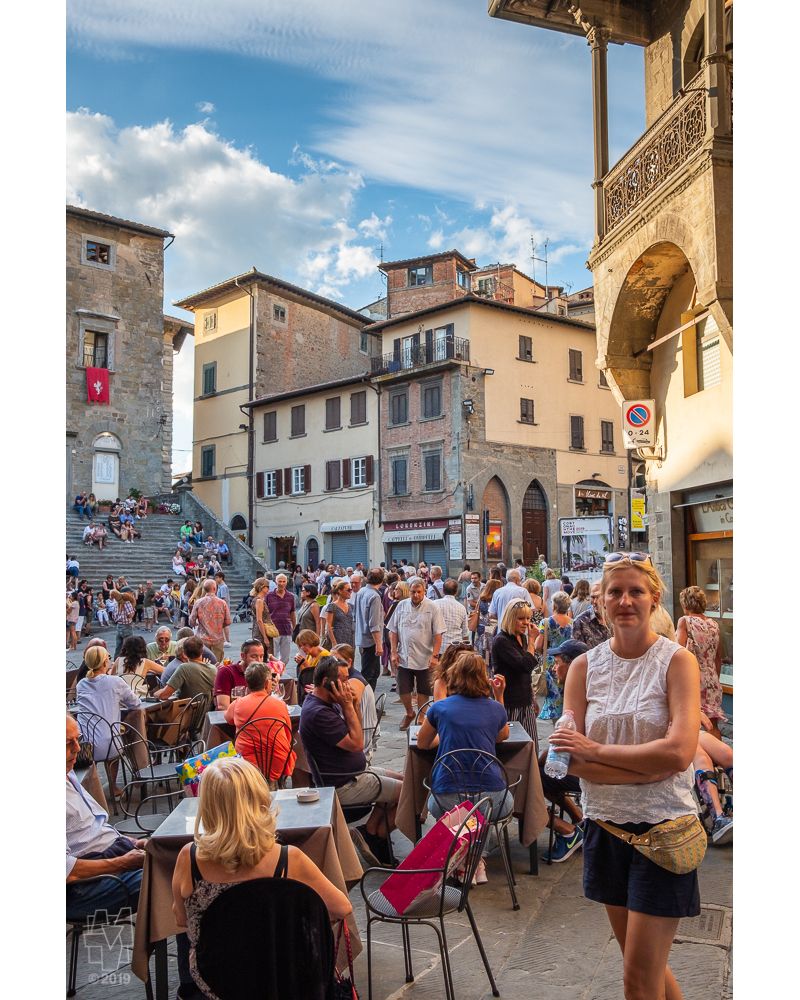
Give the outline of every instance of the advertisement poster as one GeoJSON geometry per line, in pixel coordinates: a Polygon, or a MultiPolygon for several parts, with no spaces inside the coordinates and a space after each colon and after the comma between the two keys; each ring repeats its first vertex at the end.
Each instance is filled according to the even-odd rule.
{"type": "Polygon", "coordinates": [[[645,526],[644,517],[646,512],[645,497],[641,496],[631,496],[631,532],[641,532],[645,531],[645,526]]]}
{"type": "Polygon", "coordinates": [[[486,537],[486,541],[487,559],[501,561],[503,556],[503,526],[502,521],[489,521],[489,533],[486,537]]]}
{"type": "Polygon", "coordinates": [[[469,560],[481,560],[480,529],[480,516],[477,514],[465,514],[465,554],[464,559],[469,560]]]}
{"type": "Polygon", "coordinates": [[[562,573],[592,581],[600,578],[606,555],[613,550],[613,536],[612,519],[607,516],[559,519],[559,530],[561,542],[561,565],[562,573]]]}
{"type": "Polygon", "coordinates": [[[463,550],[463,545],[462,524],[460,518],[450,520],[448,533],[449,549],[449,561],[461,561],[464,559],[463,550]]]}

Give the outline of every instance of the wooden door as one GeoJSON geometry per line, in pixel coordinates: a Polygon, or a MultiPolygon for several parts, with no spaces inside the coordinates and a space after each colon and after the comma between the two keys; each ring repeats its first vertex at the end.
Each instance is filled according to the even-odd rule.
{"type": "Polygon", "coordinates": [[[547,546],[547,516],[545,510],[529,510],[523,509],[522,514],[523,562],[528,566],[533,565],[538,554],[542,554],[548,559],[547,546]]]}

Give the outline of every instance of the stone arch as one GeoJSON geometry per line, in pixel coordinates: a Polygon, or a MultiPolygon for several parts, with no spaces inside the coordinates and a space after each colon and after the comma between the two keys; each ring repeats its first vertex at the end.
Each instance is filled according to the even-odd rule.
{"type": "Polygon", "coordinates": [[[231,531],[239,532],[242,531],[246,531],[247,527],[247,521],[245,516],[241,513],[236,512],[231,518],[229,527],[231,531]]]}
{"type": "Polygon", "coordinates": [[[538,479],[534,478],[530,482],[522,499],[522,560],[527,565],[533,565],[538,555],[544,555],[546,560],[549,558],[549,506],[546,494],[538,479]]]}
{"type": "Polygon", "coordinates": [[[122,443],[117,435],[108,431],[103,431],[95,436],[92,443],[93,452],[92,457],[92,491],[98,500],[113,500],[120,495],[120,471],[122,443]]]}
{"type": "Polygon", "coordinates": [[[483,491],[481,503],[481,511],[489,509],[490,533],[493,541],[489,547],[488,562],[508,562],[508,555],[511,550],[511,509],[508,491],[500,478],[495,475],[488,482],[483,491]],[[492,522],[495,529],[500,525],[499,539],[497,531],[491,532],[492,522]]]}
{"type": "Polygon", "coordinates": [[[683,87],[699,72],[705,52],[705,7],[704,0],[693,0],[686,13],[680,37],[680,53],[683,87]]]}

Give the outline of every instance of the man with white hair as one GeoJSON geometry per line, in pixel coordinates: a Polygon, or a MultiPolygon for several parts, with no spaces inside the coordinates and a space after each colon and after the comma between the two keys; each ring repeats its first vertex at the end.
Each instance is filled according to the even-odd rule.
{"type": "Polygon", "coordinates": [[[348,599],[348,603],[353,606],[355,599],[355,595],[361,590],[364,580],[364,576],[360,571],[356,570],[350,574],[351,594],[350,598],[348,599]]]}
{"type": "Polygon", "coordinates": [[[489,617],[501,622],[506,607],[512,600],[523,599],[532,605],[531,596],[527,590],[520,586],[521,575],[519,570],[513,568],[506,571],[506,584],[495,591],[489,606],[489,617]]]}
{"type": "Polygon", "coordinates": [[[426,597],[430,600],[439,600],[444,596],[443,573],[441,566],[432,564],[430,572],[430,583],[427,589],[426,597]]]}
{"type": "Polygon", "coordinates": [[[266,603],[273,623],[279,632],[278,636],[273,639],[274,655],[285,664],[289,659],[291,651],[291,638],[296,622],[296,601],[293,592],[288,590],[288,576],[282,572],[275,577],[276,589],[267,594],[266,603]]]}
{"type": "Polygon", "coordinates": [[[170,628],[166,626],[160,626],[155,633],[155,641],[147,644],[147,657],[150,659],[160,663],[164,666],[175,656],[175,651],[176,643],[172,638],[172,633],[170,628]]]}
{"type": "Polygon", "coordinates": [[[194,603],[190,616],[190,625],[194,627],[195,635],[207,646],[211,649],[218,661],[224,657],[224,628],[231,625],[231,617],[229,609],[225,601],[216,596],[216,584],[214,580],[206,580],[203,584],[203,592],[204,596],[194,603]]]}

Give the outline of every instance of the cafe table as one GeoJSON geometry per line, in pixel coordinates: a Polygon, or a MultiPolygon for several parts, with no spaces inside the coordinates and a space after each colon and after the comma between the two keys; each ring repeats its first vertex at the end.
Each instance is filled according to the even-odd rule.
{"type": "MultiPolygon", "coordinates": [[[[521,780],[514,792],[513,814],[518,819],[520,843],[529,849],[530,874],[538,874],[538,859],[537,836],[547,825],[549,817],[543,793],[534,742],[519,722],[509,722],[509,738],[496,746],[496,755],[505,768],[510,786],[521,776],[521,780]]],[[[422,836],[422,826],[427,816],[427,804],[428,792],[422,783],[425,779],[429,780],[436,754],[436,748],[424,750],[417,746],[417,735],[422,726],[409,726],[407,733],[408,747],[406,755],[402,788],[396,816],[396,824],[399,830],[415,844],[422,836]]]]}
{"type": "MultiPolygon", "coordinates": [[[[182,847],[192,841],[198,806],[198,798],[184,798],[155,831],[147,844],[136,922],[131,968],[138,978],[147,983],[150,975],[149,959],[151,952],[155,953],[154,1000],[166,1000],[170,996],[167,960],[167,939],[178,931],[172,911],[172,877],[177,857],[182,847]]],[[[306,804],[297,802],[297,789],[279,790],[271,794],[277,809],[277,835],[280,842],[296,846],[313,861],[333,884],[345,893],[362,877],[362,867],[354,847],[334,788],[319,788],[319,801],[306,804]]],[[[348,919],[353,955],[360,953],[362,946],[355,920],[352,913],[348,919]]],[[[347,968],[343,941],[338,961],[340,968],[347,968]]]]}
{"type": "MultiPolygon", "coordinates": [[[[160,724],[175,721],[183,708],[188,703],[187,699],[169,699],[166,703],[155,699],[141,699],[140,707],[122,712],[121,719],[126,728],[123,734],[133,736],[134,732],[145,737],[157,735],[160,724]]],[[[137,769],[144,770],[151,764],[147,745],[138,741],[134,747],[137,769]]],[[[68,706],[69,713],[77,720],[80,712],[78,703],[73,703],[68,706]]]]}

